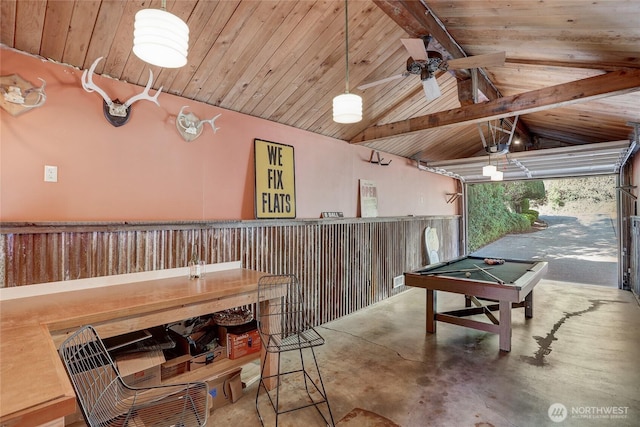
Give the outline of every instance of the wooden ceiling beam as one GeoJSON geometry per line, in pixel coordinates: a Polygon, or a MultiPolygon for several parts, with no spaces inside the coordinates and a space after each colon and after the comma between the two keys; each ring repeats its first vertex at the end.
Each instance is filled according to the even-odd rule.
{"type": "MultiPolygon", "coordinates": [[[[412,0],[372,0],[383,11],[412,37],[420,38],[426,35],[431,35],[437,43],[437,48],[445,59],[468,57],[462,48],[448,32],[443,24],[423,2],[412,0]]],[[[479,69],[478,76],[478,88],[489,100],[498,98],[502,96],[495,86],[483,71],[479,69]]],[[[523,140],[528,142],[532,140],[530,131],[523,122],[519,120],[516,131],[523,140]]],[[[458,80],[469,80],[470,74],[465,70],[451,71],[458,80]]],[[[459,93],[460,102],[464,105],[466,93],[459,93]]]]}
{"type": "Polygon", "coordinates": [[[515,58],[506,58],[505,62],[509,64],[543,67],[572,68],[608,71],[615,71],[627,68],[640,68],[638,67],[629,66],[629,64],[620,64],[605,62],[594,62],[576,61],[572,62],[566,61],[531,59],[515,58]]]}
{"type": "Polygon", "coordinates": [[[640,89],[640,69],[625,69],[567,83],[553,86],[520,94],[495,99],[482,104],[476,104],[383,125],[370,127],[364,130],[351,140],[351,143],[364,143],[395,136],[408,134],[434,128],[476,123],[546,110],[586,101],[633,92],[640,89]]]}

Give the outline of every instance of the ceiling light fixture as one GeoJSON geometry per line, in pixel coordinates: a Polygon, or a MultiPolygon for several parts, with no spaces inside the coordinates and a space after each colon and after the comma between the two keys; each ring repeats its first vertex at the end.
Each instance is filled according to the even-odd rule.
{"type": "Polygon", "coordinates": [[[490,180],[493,181],[503,181],[504,175],[503,171],[498,170],[499,163],[499,159],[497,160],[496,161],[496,166],[494,167],[494,171],[490,176],[490,180]]]}
{"type": "Polygon", "coordinates": [[[333,98],[333,120],[338,123],[355,123],[362,120],[362,98],[357,95],[349,93],[349,59],[348,30],[348,0],[345,0],[345,25],[346,63],[346,88],[345,93],[337,96],[333,98]]]}
{"type": "Polygon", "coordinates": [[[189,27],[182,19],[166,11],[166,0],[162,0],[162,9],[142,9],[135,14],[133,52],[138,57],[149,64],[167,68],[178,68],[186,65],[187,60],[189,37],[189,27]]]}
{"type": "Polygon", "coordinates": [[[422,80],[423,89],[428,103],[441,96],[441,92],[435,76],[422,80]]]}
{"type": "Polygon", "coordinates": [[[491,181],[502,181],[503,179],[503,172],[501,171],[497,171],[491,175],[491,181]]]}
{"type": "Polygon", "coordinates": [[[482,169],[482,172],[483,176],[487,176],[488,177],[493,175],[497,170],[496,166],[495,166],[491,164],[487,164],[489,165],[485,165],[482,169]]]}

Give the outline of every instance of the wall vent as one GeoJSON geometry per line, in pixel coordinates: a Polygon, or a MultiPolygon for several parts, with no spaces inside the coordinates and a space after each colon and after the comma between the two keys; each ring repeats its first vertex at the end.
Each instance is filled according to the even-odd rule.
{"type": "Polygon", "coordinates": [[[404,275],[400,275],[393,278],[393,287],[394,289],[404,285],[404,275]]]}

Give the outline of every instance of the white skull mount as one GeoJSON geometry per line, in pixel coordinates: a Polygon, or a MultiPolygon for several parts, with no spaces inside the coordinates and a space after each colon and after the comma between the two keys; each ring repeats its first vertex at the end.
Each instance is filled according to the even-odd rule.
{"type": "MultiPolygon", "coordinates": [[[[25,108],[34,108],[42,106],[46,100],[46,92],[45,94],[46,81],[41,78],[37,78],[43,83],[40,88],[33,87],[27,82],[19,76],[15,75],[7,77],[10,83],[6,88],[4,84],[0,85],[0,91],[2,94],[5,101],[25,108]],[[21,87],[21,82],[26,87],[24,88],[21,87]],[[31,96],[32,93],[36,96],[31,96]]],[[[4,81],[5,77],[2,78],[4,81]]]]}
{"type": "Polygon", "coordinates": [[[118,127],[127,123],[130,117],[130,108],[135,101],[144,100],[151,101],[160,106],[157,99],[162,90],[161,86],[153,97],[148,94],[153,81],[153,75],[151,70],[149,70],[149,80],[143,92],[130,98],[127,102],[122,103],[117,99],[113,100],[99,87],[94,83],[92,79],[96,67],[102,56],[95,60],[90,69],[83,72],[82,79],[82,86],[88,92],[96,92],[102,96],[103,100],[103,110],[105,117],[113,126],[118,127]]]}
{"type": "Polygon", "coordinates": [[[183,106],[178,114],[176,118],[176,126],[178,131],[185,141],[190,142],[194,140],[200,136],[203,130],[203,123],[209,123],[215,134],[219,128],[215,126],[215,120],[222,115],[220,113],[211,119],[205,120],[201,120],[192,113],[184,113],[185,108],[189,108],[187,106],[183,106]]]}
{"type": "Polygon", "coordinates": [[[46,83],[44,79],[38,78],[43,83],[39,88],[34,85],[17,74],[5,76],[0,76],[0,107],[13,116],[16,117],[28,111],[32,111],[43,105],[46,99],[45,87],[46,83]]]}

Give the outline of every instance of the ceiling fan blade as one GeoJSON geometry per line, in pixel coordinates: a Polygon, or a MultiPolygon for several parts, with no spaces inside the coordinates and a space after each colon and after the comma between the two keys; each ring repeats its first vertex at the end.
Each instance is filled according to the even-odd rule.
{"type": "Polygon", "coordinates": [[[357,89],[362,90],[364,90],[371,87],[379,85],[395,80],[406,77],[410,74],[408,73],[404,73],[389,77],[379,80],[361,85],[357,87],[357,89]]]}
{"type": "Polygon", "coordinates": [[[414,60],[418,60],[425,61],[428,59],[426,51],[424,41],[421,39],[414,38],[410,39],[401,39],[401,41],[405,47],[409,54],[414,60]]]}
{"type": "Polygon", "coordinates": [[[498,52],[495,53],[471,56],[462,58],[452,59],[446,62],[448,69],[462,69],[479,68],[497,66],[503,66],[506,59],[506,52],[498,52]]]}
{"type": "Polygon", "coordinates": [[[423,88],[427,101],[429,102],[441,96],[441,92],[439,86],[435,77],[431,77],[422,81],[423,88]]]}

